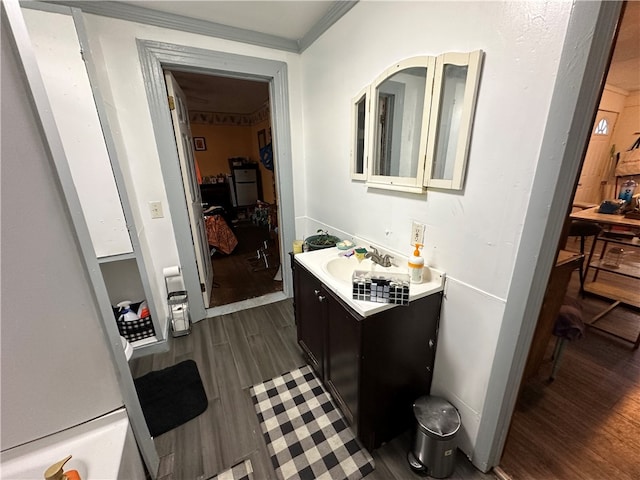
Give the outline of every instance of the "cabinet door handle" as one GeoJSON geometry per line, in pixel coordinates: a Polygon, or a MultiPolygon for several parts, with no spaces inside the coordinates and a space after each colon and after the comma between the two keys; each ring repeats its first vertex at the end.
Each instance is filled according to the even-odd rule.
{"type": "Polygon", "coordinates": [[[320,293],[320,290],[316,289],[315,288],[314,293],[317,297],[320,293]]]}
{"type": "Polygon", "coordinates": [[[321,302],[323,302],[324,301],[326,297],[324,296],[318,296],[318,300],[321,302]]]}
{"type": "Polygon", "coordinates": [[[433,339],[430,339],[428,344],[430,348],[433,348],[434,344],[434,343],[433,339]]]}

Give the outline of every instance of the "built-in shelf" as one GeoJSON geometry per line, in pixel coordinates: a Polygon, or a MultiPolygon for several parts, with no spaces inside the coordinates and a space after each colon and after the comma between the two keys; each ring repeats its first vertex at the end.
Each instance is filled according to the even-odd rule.
{"type": "Polygon", "coordinates": [[[127,253],[98,258],[98,263],[107,263],[120,261],[125,260],[133,259],[137,258],[134,252],[129,252],[127,253]]]}
{"type": "Polygon", "coordinates": [[[619,266],[616,266],[609,264],[604,260],[592,261],[590,264],[590,268],[592,268],[633,278],[640,278],[640,264],[635,262],[624,259],[619,266]]]}
{"type": "Polygon", "coordinates": [[[634,247],[640,247],[640,240],[636,237],[632,236],[624,237],[613,237],[603,234],[598,239],[605,242],[634,247]]]}
{"type": "Polygon", "coordinates": [[[638,293],[625,288],[618,287],[612,284],[597,281],[585,283],[584,288],[585,292],[586,292],[607,298],[615,298],[625,304],[640,308],[640,296],[638,293]]]}
{"type": "Polygon", "coordinates": [[[134,349],[143,347],[152,344],[156,343],[158,340],[156,336],[152,336],[143,339],[131,342],[130,343],[131,345],[134,349]]]}

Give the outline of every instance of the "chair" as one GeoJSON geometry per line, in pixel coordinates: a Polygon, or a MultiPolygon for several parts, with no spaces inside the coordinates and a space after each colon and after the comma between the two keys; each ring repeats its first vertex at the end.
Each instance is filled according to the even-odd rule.
{"type": "MultiPolygon", "coordinates": [[[[585,253],[585,241],[587,237],[593,237],[591,247],[588,258],[590,260],[594,251],[597,239],[602,230],[602,229],[598,224],[591,222],[575,220],[570,223],[568,237],[580,237],[580,252],[583,256],[585,253]]],[[[581,263],[579,268],[580,288],[581,294],[584,294],[584,263],[581,263]]]]}
{"type": "Polygon", "coordinates": [[[585,327],[582,317],[582,309],[581,305],[576,299],[566,296],[556,318],[553,330],[553,335],[557,337],[556,343],[553,354],[553,365],[549,380],[554,380],[558,369],[561,357],[563,351],[567,340],[571,341],[583,338],[585,327]]]}

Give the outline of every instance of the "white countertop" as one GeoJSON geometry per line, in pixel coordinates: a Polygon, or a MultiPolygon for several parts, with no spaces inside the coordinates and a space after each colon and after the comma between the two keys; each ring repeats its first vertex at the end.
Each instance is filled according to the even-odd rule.
{"type": "MultiPolygon", "coordinates": [[[[352,300],[352,286],[351,282],[340,281],[330,274],[325,267],[328,262],[336,258],[343,258],[345,252],[335,247],[296,254],[294,259],[312,273],[326,286],[355,311],[364,317],[392,308],[404,308],[398,305],[352,300]]],[[[411,284],[409,302],[413,301],[444,290],[445,273],[426,266],[424,271],[422,284],[411,284]]],[[[402,271],[407,274],[406,269],[396,267],[394,271],[402,271]]],[[[376,271],[385,272],[385,268],[376,266],[376,271]]]]}

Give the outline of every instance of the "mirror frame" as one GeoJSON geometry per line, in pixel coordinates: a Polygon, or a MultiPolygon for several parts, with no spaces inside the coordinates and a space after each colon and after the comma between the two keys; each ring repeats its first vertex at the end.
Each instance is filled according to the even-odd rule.
{"type": "Polygon", "coordinates": [[[363,89],[352,99],[351,108],[351,149],[350,153],[351,161],[351,180],[367,180],[368,162],[369,140],[369,127],[368,127],[370,111],[370,85],[368,85],[363,89]],[[358,171],[357,165],[358,155],[358,137],[359,125],[358,106],[363,99],[365,106],[365,113],[363,129],[364,129],[363,159],[362,171],[358,171]]]}
{"type": "Polygon", "coordinates": [[[430,128],[428,134],[424,186],[442,189],[461,190],[464,186],[465,174],[467,165],[472,126],[475,110],[482,62],[484,55],[481,49],[467,53],[445,53],[437,57],[434,83],[433,100],[430,115],[430,128]],[[435,162],[437,136],[441,122],[441,96],[444,89],[444,73],[445,65],[468,66],[467,77],[465,85],[463,106],[456,145],[452,177],[451,179],[433,178],[433,169],[435,162]]]}
{"type": "Polygon", "coordinates": [[[424,180],[427,133],[430,118],[429,111],[435,74],[435,57],[427,56],[417,56],[397,62],[377,77],[371,86],[369,94],[370,100],[370,111],[368,129],[368,161],[366,183],[367,187],[404,191],[414,193],[424,193],[424,180]],[[376,141],[378,124],[375,120],[378,116],[378,89],[384,81],[403,70],[416,67],[426,67],[426,76],[422,120],[420,128],[420,136],[418,152],[417,172],[415,177],[409,177],[374,175],[374,164],[377,150],[376,141]]]}

